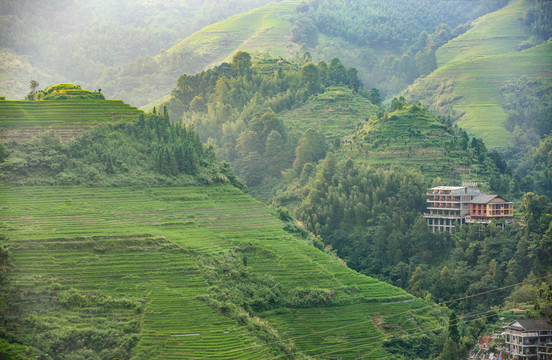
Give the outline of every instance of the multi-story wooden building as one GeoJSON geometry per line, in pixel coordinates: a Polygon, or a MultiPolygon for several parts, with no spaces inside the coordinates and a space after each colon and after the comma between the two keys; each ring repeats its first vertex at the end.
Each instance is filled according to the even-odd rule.
{"type": "Polygon", "coordinates": [[[456,225],[460,225],[465,222],[465,217],[469,215],[470,211],[470,201],[482,193],[474,187],[466,186],[438,186],[427,190],[427,208],[428,212],[423,215],[427,220],[427,224],[433,232],[440,231],[451,231],[456,225]]]}
{"type": "Polygon", "coordinates": [[[502,334],[505,340],[505,350],[509,355],[508,359],[523,360],[552,360],[552,325],[549,324],[546,319],[520,319],[505,326],[502,334]]]}
{"type": "Polygon", "coordinates": [[[513,215],[513,203],[506,200],[498,195],[493,195],[481,194],[473,199],[470,203],[470,210],[469,217],[466,218],[466,222],[471,223],[481,223],[488,224],[493,220],[500,221],[511,222],[513,215]]]}
{"type": "Polygon", "coordinates": [[[426,219],[428,225],[433,232],[440,231],[451,231],[455,226],[467,223],[477,223],[488,224],[494,221],[499,221],[503,223],[511,223],[513,216],[513,203],[506,200],[498,195],[490,195],[483,193],[476,188],[477,183],[466,183],[462,186],[438,186],[427,190],[427,212],[423,215],[426,219]]]}

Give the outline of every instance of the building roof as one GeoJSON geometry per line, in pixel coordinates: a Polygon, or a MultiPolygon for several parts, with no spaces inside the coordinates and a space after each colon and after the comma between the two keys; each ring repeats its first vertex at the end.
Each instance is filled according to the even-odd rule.
{"type": "Polygon", "coordinates": [[[496,194],[492,195],[485,194],[481,194],[471,200],[470,203],[479,204],[486,204],[497,198],[504,201],[501,201],[505,203],[509,203],[508,201],[496,194]]]}
{"type": "Polygon", "coordinates": [[[548,323],[547,319],[543,318],[539,318],[535,319],[519,319],[509,324],[507,327],[514,328],[520,328],[526,331],[552,331],[552,325],[548,323]]]}
{"type": "Polygon", "coordinates": [[[438,186],[430,189],[431,190],[460,190],[466,188],[465,186],[438,186]]]}

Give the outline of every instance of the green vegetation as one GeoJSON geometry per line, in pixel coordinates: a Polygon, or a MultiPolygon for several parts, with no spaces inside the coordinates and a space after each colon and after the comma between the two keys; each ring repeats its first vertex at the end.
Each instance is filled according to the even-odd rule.
{"type": "Polygon", "coordinates": [[[451,125],[450,120],[436,116],[418,104],[410,104],[403,98],[394,98],[388,112],[381,112],[364,122],[360,128],[350,136],[345,137],[336,156],[340,159],[352,158],[358,164],[364,164],[379,168],[383,167],[388,168],[394,164],[399,164],[404,167],[419,170],[428,179],[440,177],[444,183],[450,184],[468,180],[490,183],[493,190],[503,193],[507,191],[509,180],[500,178],[508,173],[507,165],[497,151],[489,152],[481,139],[471,138],[460,128],[451,125]]]}
{"type": "MultiPolygon", "coordinates": [[[[1,42],[2,63],[0,67],[0,94],[7,95],[9,99],[22,99],[27,92],[25,86],[29,79],[35,78],[42,83],[48,83],[61,78],[79,82],[89,88],[103,87],[111,98],[124,99],[135,105],[138,100],[127,97],[113,96],[118,89],[106,87],[107,77],[102,77],[103,72],[111,73],[123,64],[132,63],[136,64],[172,46],[183,38],[204,27],[233,15],[264,5],[273,0],[199,0],[160,2],[145,0],[123,0],[116,3],[92,2],[77,0],[69,3],[55,2],[5,0],[0,4],[1,42]]],[[[122,72],[119,81],[128,83],[130,79],[122,72]]]]}
{"type": "MultiPolygon", "coordinates": [[[[541,282],[534,282],[550,274],[551,269],[552,204],[546,196],[526,193],[520,203],[521,224],[516,223],[503,229],[498,225],[463,225],[451,233],[431,233],[421,215],[425,207],[425,183],[420,173],[395,167],[389,170],[358,166],[351,160],[339,164],[330,153],[317,168],[305,165],[302,175],[276,196],[274,202],[279,205],[296,206],[294,215],[306,228],[314,233],[324,245],[335,251],[351,268],[394,284],[421,297],[443,303],[468,318],[473,314],[487,312],[493,306],[503,305],[508,297],[523,294],[521,289],[516,291],[513,285],[526,281],[538,287],[541,282]],[[484,293],[489,289],[501,289],[485,295],[472,298],[467,295],[484,293]],[[460,297],[461,301],[447,302],[460,297]]],[[[469,326],[461,327],[466,337],[461,342],[451,341],[457,346],[453,352],[451,342],[443,338],[440,346],[430,346],[439,353],[465,354],[485,326],[485,322],[469,321],[469,326]]],[[[394,349],[395,341],[388,344],[394,349]]],[[[431,344],[441,340],[432,339],[431,344]]]]}
{"type": "Polygon", "coordinates": [[[14,266],[3,312],[2,329],[11,333],[12,342],[25,344],[47,358],[102,357],[164,358],[255,358],[291,354],[296,358],[336,350],[344,359],[359,356],[386,357],[380,341],[399,332],[412,334],[437,327],[432,307],[421,301],[383,305],[383,303],[412,299],[406,292],[355,272],[302,239],[283,230],[284,224],[269,213],[265,207],[230,185],[220,186],[153,188],[3,187],[1,191],[4,206],[0,211],[3,234],[9,234],[9,239],[1,241],[11,250],[14,266]],[[356,344],[367,337],[375,340],[356,350],[348,350],[347,343],[356,344]],[[294,313],[299,318],[313,316],[313,321],[293,322],[294,313]],[[323,332],[344,325],[338,333],[323,332]],[[370,318],[379,320],[376,327],[370,318]],[[416,319],[416,327],[409,317],[416,319]]]}
{"type": "MultiPolygon", "coordinates": [[[[27,142],[41,133],[51,128],[65,143],[92,126],[108,122],[129,122],[137,119],[142,112],[137,109],[126,104],[119,100],[85,100],[79,99],[66,100],[28,101],[0,101],[0,127],[4,141],[27,142]]],[[[99,93],[89,93],[94,97],[99,93]]]]}
{"type": "Polygon", "coordinates": [[[329,61],[338,56],[344,64],[357,68],[361,79],[366,83],[392,93],[402,90],[412,79],[412,73],[404,76],[394,72],[393,68],[383,64],[386,55],[393,55],[398,62],[403,54],[408,55],[409,65],[422,69],[421,75],[433,70],[434,50],[462,30],[453,30],[459,23],[471,20],[484,13],[497,9],[483,1],[465,1],[453,3],[431,0],[414,4],[404,0],[399,0],[383,5],[374,0],[359,2],[348,1],[342,2],[321,1],[304,3],[299,0],[286,0],[266,5],[235,16],[202,29],[184,39],[177,44],[153,57],[143,57],[117,68],[109,68],[98,81],[109,95],[149,108],[170,91],[176,77],[183,73],[193,74],[230,60],[237,51],[246,51],[259,58],[280,57],[302,61],[306,58],[329,61]],[[358,36],[358,42],[350,37],[358,36]],[[416,42],[415,47],[408,48],[416,42]]]}
{"type": "Polygon", "coordinates": [[[70,185],[79,184],[91,186],[105,186],[171,184],[224,183],[229,182],[237,186],[242,186],[227,164],[217,162],[213,149],[202,144],[197,133],[191,127],[187,128],[179,124],[172,124],[167,117],[151,115],[146,118],[142,113],[136,122],[96,126],[65,144],[61,143],[53,132],[46,132],[33,141],[21,144],[10,143],[6,156],[0,157],[1,179],[9,183],[32,185],[70,185]]]}
{"type": "Polygon", "coordinates": [[[263,53],[267,52],[272,56],[279,56],[286,57],[294,51],[295,46],[289,44],[289,30],[292,26],[295,7],[299,4],[299,0],[286,0],[261,7],[232,17],[228,19],[206,27],[187,37],[168,49],[151,58],[140,58],[121,67],[121,69],[114,68],[107,70],[99,80],[110,95],[117,98],[126,99],[142,106],[152,102],[169,93],[174,84],[174,79],[183,73],[194,74],[224,61],[230,61],[234,53],[238,51],[248,51],[254,53],[263,53]]]}
{"type": "Polygon", "coordinates": [[[551,41],[523,51],[517,51],[520,41],[529,36],[530,30],[523,22],[523,14],[531,2],[524,0],[518,0],[496,12],[480,18],[472,29],[448,43],[437,51],[438,69],[426,77],[418,80],[404,92],[405,96],[414,101],[420,101],[434,110],[445,115],[452,115],[457,124],[473,135],[484,139],[490,148],[502,147],[508,144],[511,134],[504,128],[507,115],[503,108],[506,103],[500,95],[500,90],[505,81],[516,81],[523,76],[530,80],[539,79],[551,79],[550,64],[551,41]]]}
{"type": "Polygon", "coordinates": [[[524,280],[539,287],[537,280],[550,273],[552,222],[552,205],[546,196],[528,193],[523,197],[520,208],[522,225],[515,224],[503,229],[497,225],[464,225],[452,233],[431,233],[421,214],[424,210],[426,184],[420,173],[396,167],[386,170],[360,166],[351,160],[339,163],[331,153],[316,168],[311,164],[306,164],[300,177],[274,198],[276,205],[296,206],[294,215],[309,230],[315,234],[326,248],[336,252],[351,268],[401,287],[421,297],[444,303],[465,318],[456,331],[462,333],[462,341],[456,341],[451,334],[412,341],[394,338],[386,342],[387,351],[403,350],[408,343],[409,349],[432,349],[434,357],[440,354],[443,358],[452,359],[459,354],[466,354],[486,326],[486,318],[492,323],[497,319],[489,309],[503,304],[515,289],[513,285],[524,280]],[[472,298],[468,296],[497,288],[502,290],[472,298]],[[470,314],[488,314],[475,318],[470,314]],[[463,300],[449,303],[453,298],[463,300]]]}
{"type": "Polygon", "coordinates": [[[277,59],[266,59],[256,63],[247,52],[237,52],[230,63],[224,63],[211,69],[192,76],[184,74],[179,77],[176,87],[166,105],[171,114],[183,114],[182,122],[192,124],[204,141],[215,147],[219,156],[231,163],[237,173],[253,191],[272,188],[280,179],[282,171],[291,168],[300,171],[304,163],[316,161],[325,156],[326,148],[324,134],[331,142],[353,130],[356,125],[379,109],[369,101],[379,102],[377,89],[369,91],[362,88],[355,69],[346,69],[336,57],[330,62],[308,63],[303,66],[277,59]],[[325,131],[322,137],[316,137],[321,131],[325,131]],[[307,134],[306,129],[317,128],[307,134]],[[313,146],[320,147],[315,152],[313,146]],[[338,127],[337,133],[331,133],[338,127]]]}
{"type": "MultiPolygon", "coordinates": [[[[99,100],[105,100],[105,98],[99,89],[97,92],[91,92],[87,90],[83,90],[79,85],[75,85],[67,83],[63,84],[59,84],[51,86],[47,88],[43,91],[35,94],[35,100],[61,100],[66,99],[99,100]]],[[[35,80],[34,84],[31,80],[32,93],[34,93],[34,89],[39,85],[35,80]]]]}
{"type": "Polygon", "coordinates": [[[281,114],[282,121],[294,131],[303,133],[309,129],[314,127],[322,134],[330,144],[340,140],[344,137],[348,135],[361,123],[376,113],[380,109],[374,104],[378,104],[377,100],[373,99],[368,99],[348,88],[332,86],[327,88],[324,92],[316,95],[300,106],[294,108],[281,114]]]}

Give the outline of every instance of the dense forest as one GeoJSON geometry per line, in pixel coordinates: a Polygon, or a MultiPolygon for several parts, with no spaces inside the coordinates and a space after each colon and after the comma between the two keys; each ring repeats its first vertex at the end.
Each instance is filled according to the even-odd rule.
{"type": "MultiPolygon", "coordinates": [[[[551,282],[542,278],[550,275],[550,259],[552,255],[552,204],[546,196],[529,192],[524,195],[520,205],[521,222],[503,229],[495,224],[463,226],[452,233],[431,233],[421,215],[425,208],[425,191],[427,184],[419,172],[397,168],[385,170],[359,166],[350,160],[339,164],[331,153],[315,168],[311,165],[305,167],[300,180],[295,183],[294,193],[302,200],[293,213],[298,221],[317,236],[316,244],[327,251],[334,251],[354,269],[401,287],[416,295],[440,303],[445,303],[461,317],[469,319],[472,314],[485,312],[494,307],[537,302],[541,285],[550,288],[551,282]],[[471,299],[470,295],[497,288],[502,290],[471,299]],[[451,299],[467,298],[447,304],[451,299]],[[524,285],[515,285],[524,281],[524,285]]],[[[451,341],[441,338],[427,338],[427,343],[440,349],[436,352],[444,359],[456,359],[459,354],[466,354],[487,322],[478,320],[459,327],[463,336],[462,341],[451,341]]],[[[282,194],[282,198],[289,199],[290,194],[282,194]]],[[[497,319],[489,318],[490,325],[497,319]]]]}
{"type": "Polygon", "coordinates": [[[336,57],[330,64],[323,62],[316,63],[309,62],[302,66],[284,60],[270,59],[253,63],[250,55],[245,52],[238,52],[234,57],[232,63],[224,63],[214,68],[195,75],[181,75],[166,106],[172,114],[183,114],[182,119],[184,123],[193,125],[205,142],[215,146],[220,157],[230,162],[239,176],[250,186],[257,186],[264,182],[272,182],[281,177],[281,171],[290,168],[301,168],[306,163],[315,162],[324,156],[327,148],[326,141],[314,128],[303,134],[290,130],[280,117],[281,113],[300,106],[312,96],[322,92],[330,86],[340,86],[347,87],[378,104],[381,100],[374,93],[363,88],[354,68],[346,69],[336,57]]]}

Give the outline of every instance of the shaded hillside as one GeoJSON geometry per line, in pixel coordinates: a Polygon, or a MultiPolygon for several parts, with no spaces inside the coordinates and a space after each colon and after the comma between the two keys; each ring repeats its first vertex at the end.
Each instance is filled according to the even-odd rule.
{"type": "Polygon", "coordinates": [[[345,137],[342,145],[336,156],[341,159],[352,158],[355,162],[376,167],[389,167],[395,164],[420,171],[429,179],[440,177],[447,183],[458,183],[462,181],[478,181],[498,186],[496,177],[507,172],[507,167],[497,152],[489,153],[482,139],[470,138],[462,129],[452,125],[447,119],[435,116],[428,109],[415,104],[410,104],[401,99],[394,99],[389,111],[372,117],[350,136],[345,137]]]}
{"type": "Polygon", "coordinates": [[[552,77],[552,43],[548,42],[522,51],[518,51],[522,41],[530,36],[530,28],[521,21],[525,11],[532,2],[524,0],[518,0],[495,13],[487,15],[477,20],[474,27],[464,34],[446,44],[436,53],[440,67],[428,76],[418,80],[403,93],[411,100],[418,101],[440,113],[449,115],[471,134],[483,138],[490,148],[506,146],[511,136],[504,126],[507,114],[503,108],[504,102],[499,90],[508,79],[514,81],[523,76],[529,79],[548,79],[552,77]]]}
{"type": "Polygon", "coordinates": [[[0,96],[5,96],[9,99],[23,99],[28,81],[34,79],[42,83],[49,83],[55,79],[79,83],[90,88],[97,87],[106,88],[101,82],[97,82],[104,70],[109,67],[117,67],[141,57],[153,56],[203,27],[247,10],[264,5],[272,0],[198,0],[176,1],[122,0],[115,2],[78,0],[66,2],[27,0],[29,1],[5,0],[0,3],[0,42],[2,63],[0,67],[0,96]]]}
{"type": "Polygon", "coordinates": [[[186,124],[192,124],[199,133],[203,141],[215,147],[219,156],[230,162],[238,174],[252,190],[259,186],[269,189],[281,178],[281,172],[292,167],[300,170],[305,162],[314,162],[324,157],[329,139],[333,141],[354,129],[356,125],[378,110],[372,103],[381,101],[377,95],[377,90],[366,90],[362,86],[355,69],[347,69],[336,57],[329,63],[321,62],[302,65],[281,59],[269,58],[257,62],[248,52],[237,52],[229,63],[225,62],[213,68],[194,75],[181,74],[177,82],[177,86],[163,107],[168,109],[174,120],[182,114],[182,121],[186,124]],[[336,134],[329,134],[338,128],[336,134]]]}

